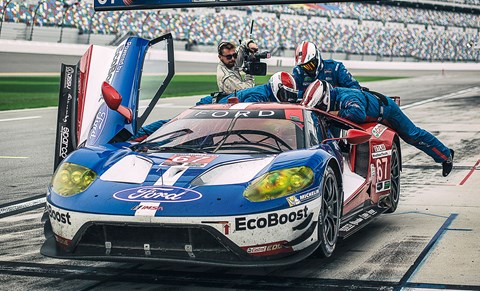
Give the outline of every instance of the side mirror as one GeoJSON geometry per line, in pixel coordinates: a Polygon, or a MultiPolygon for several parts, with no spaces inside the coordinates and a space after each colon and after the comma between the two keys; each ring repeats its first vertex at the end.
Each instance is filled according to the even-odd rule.
{"type": "Polygon", "coordinates": [[[118,91],[108,83],[104,81],[101,88],[103,97],[108,107],[113,110],[116,111],[127,119],[128,123],[132,122],[133,115],[131,109],[121,105],[122,99],[122,97],[118,91]]]}
{"type": "Polygon", "coordinates": [[[364,143],[370,140],[371,136],[371,134],[362,130],[354,129],[348,129],[346,137],[335,138],[331,138],[323,140],[322,144],[329,141],[338,140],[346,140],[349,144],[356,145],[364,143]]]}
{"type": "Polygon", "coordinates": [[[346,139],[349,144],[356,145],[364,143],[370,140],[371,136],[371,134],[362,130],[354,129],[349,129],[347,132],[347,134],[346,139]]]}

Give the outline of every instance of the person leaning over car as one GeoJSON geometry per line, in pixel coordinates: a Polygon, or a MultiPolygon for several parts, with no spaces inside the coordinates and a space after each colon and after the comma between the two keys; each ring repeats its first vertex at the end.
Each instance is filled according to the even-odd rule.
{"type": "Polygon", "coordinates": [[[215,97],[210,95],[202,98],[195,105],[200,105],[216,103],[227,103],[229,98],[233,97],[237,97],[239,102],[296,102],[298,93],[296,89],[296,84],[292,75],[286,72],[277,72],[271,76],[268,83],[237,91],[224,97],[219,100],[215,100],[215,97]]]}
{"type": "Polygon", "coordinates": [[[297,83],[299,94],[299,99],[301,100],[304,90],[315,80],[326,80],[334,87],[341,87],[361,89],[361,87],[358,82],[345,67],[343,63],[333,60],[326,60],[322,59],[321,55],[314,43],[306,41],[304,41],[295,49],[295,66],[293,70],[293,75],[297,83]]]}
{"type": "MultiPolygon", "coordinates": [[[[243,56],[244,50],[242,46],[237,51],[235,44],[225,41],[219,44],[217,48],[218,50],[218,54],[219,62],[217,66],[217,82],[218,90],[227,94],[230,94],[236,91],[248,88],[255,86],[254,78],[252,75],[246,74],[243,78],[240,72],[243,61],[243,56]]],[[[252,42],[248,45],[253,49],[257,46],[252,42]]]]}
{"type": "Polygon", "coordinates": [[[333,89],[330,84],[323,80],[314,80],[305,91],[301,104],[307,107],[314,108],[328,112],[333,115],[347,119],[357,123],[377,122],[385,125],[396,131],[403,140],[421,150],[434,159],[438,163],[442,163],[442,175],[446,176],[451,172],[453,165],[454,151],[448,148],[433,135],[427,131],[416,126],[402,111],[393,99],[375,92],[371,92],[357,89],[345,88],[338,87],[333,89]]]}

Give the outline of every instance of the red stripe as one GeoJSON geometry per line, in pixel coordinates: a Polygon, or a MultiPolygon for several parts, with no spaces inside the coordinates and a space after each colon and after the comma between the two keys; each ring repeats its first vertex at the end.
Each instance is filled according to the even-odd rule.
{"type": "Polygon", "coordinates": [[[443,154],[437,149],[434,147],[433,146],[432,150],[443,159],[446,161],[447,159],[448,161],[448,157],[447,157],[443,154]]]}
{"type": "Polygon", "coordinates": [[[473,173],[476,169],[476,168],[480,163],[480,158],[476,163],[471,169],[464,179],[461,181],[459,185],[463,185],[473,173]]]}
{"type": "Polygon", "coordinates": [[[304,42],[302,48],[302,53],[301,64],[304,64],[305,62],[305,57],[307,56],[308,50],[308,42],[304,42]]]}

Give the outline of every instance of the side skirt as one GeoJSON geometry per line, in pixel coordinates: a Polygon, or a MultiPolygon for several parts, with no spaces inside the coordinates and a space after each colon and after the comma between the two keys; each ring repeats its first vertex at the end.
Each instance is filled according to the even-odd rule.
{"type": "Polygon", "coordinates": [[[339,232],[339,237],[346,238],[353,234],[359,230],[372,221],[387,210],[387,208],[383,208],[376,205],[372,205],[368,207],[365,207],[363,211],[353,216],[349,216],[344,220],[342,219],[339,232]]]}

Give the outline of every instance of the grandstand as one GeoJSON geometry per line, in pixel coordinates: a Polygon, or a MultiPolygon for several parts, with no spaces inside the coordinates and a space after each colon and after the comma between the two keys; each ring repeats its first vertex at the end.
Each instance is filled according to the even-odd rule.
{"type": "Polygon", "coordinates": [[[30,1],[3,0],[0,4],[1,19],[0,38],[73,43],[115,44],[130,34],[150,38],[169,32],[188,49],[214,51],[215,44],[224,39],[237,40],[245,38],[250,20],[255,19],[253,35],[261,47],[280,53],[290,54],[297,44],[304,40],[316,42],[323,53],[340,54],[346,59],[361,59],[422,61],[480,62],[480,53],[478,48],[480,29],[480,0],[420,0],[379,1],[372,3],[346,3],[247,6],[218,8],[173,9],[140,11],[95,12],[90,2],[76,1],[58,1],[50,0],[30,1]]]}

